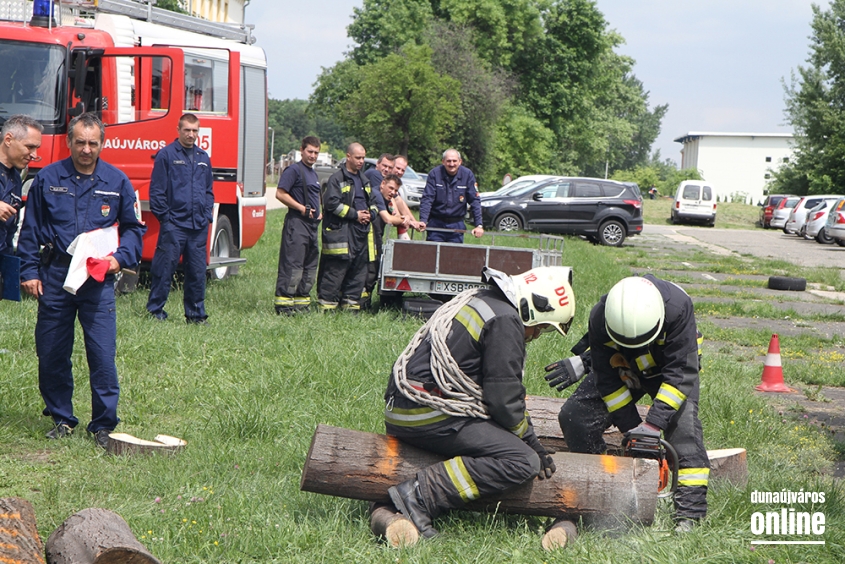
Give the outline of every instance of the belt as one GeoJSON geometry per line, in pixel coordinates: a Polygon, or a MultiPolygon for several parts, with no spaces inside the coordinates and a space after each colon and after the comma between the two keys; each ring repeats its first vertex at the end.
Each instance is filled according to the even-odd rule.
{"type": "Polygon", "coordinates": [[[465,215],[455,216],[448,216],[432,215],[431,218],[445,223],[451,223],[464,222],[465,215]]]}
{"type": "Polygon", "coordinates": [[[52,257],[51,262],[57,265],[66,267],[70,265],[72,259],[72,255],[64,254],[57,254],[52,257]]]}

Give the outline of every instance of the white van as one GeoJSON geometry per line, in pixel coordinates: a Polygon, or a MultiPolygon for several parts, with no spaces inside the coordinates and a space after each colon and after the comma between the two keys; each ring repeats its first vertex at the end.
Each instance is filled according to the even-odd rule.
{"type": "Polygon", "coordinates": [[[676,193],[671,213],[671,222],[675,224],[685,221],[694,221],[703,222],[710,226],[715,225],[717,206],[715,191],[706,181],[687,180],[680,183],[676,193]]]}

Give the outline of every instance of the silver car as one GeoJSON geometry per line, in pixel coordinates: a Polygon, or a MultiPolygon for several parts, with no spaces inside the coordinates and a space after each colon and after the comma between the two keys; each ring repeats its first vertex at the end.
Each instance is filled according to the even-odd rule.
{"type": "Polygon", "coordinates": [[[832,238],[835,243],[841,247],[845,247],[845,197],[834,203],[828,216],[827,222],[825,226],[825,231],[828,237],[832,238]]]}
{"type": "Polygon", "coordinates": [[[426,183],[425,179],[408,166],[405,171],[402,177],[402,185],[399,191],[399,196],[405,201],[409,208],[419,208],[421,199],[426,183]]]}
{"type": "Polygon", "coordinates": [[[800,200],[802,198],[798,196],[790,196],[782,201],[774,211],[770,223],[770,227],[773,228],[783,229],[787,221],[792,210],[800,200]]]}
{"type": "Polygon", "coordinates": [[[829,213],[836,200],[825,200],[814,207],[807,212],[807,218],[805,223],[804,238],[808,240],[814,239],[821,244],[829,244],[834,243],[832,239],[826,235],[824,227],[825,227],[829,213]]]}

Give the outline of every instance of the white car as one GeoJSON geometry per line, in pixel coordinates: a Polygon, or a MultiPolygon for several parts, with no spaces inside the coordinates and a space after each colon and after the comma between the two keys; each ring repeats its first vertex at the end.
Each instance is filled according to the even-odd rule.
{"type": "Polygon", "coordinates": [[[834,203],[828,216],[827,222],[825,226],[826,235],[832,239],[838,246],[845,247],[845,197],[834,203]]]}
{"type": "Polygon", "coordinates": [[[402,177],[402,185],[399,191],[399,195],[405,202],[409,208],[419,208],[422,195],[427,181],[417,173],[408,165],[402,177]]]}
{"type": "Polygon", "coordinates": [[[552,175],[525,175],[517,178],[506,184],[497,190],[492,192],[482,192],[479,198],[484,199],[492,197],[501,197],[521,188],[535,183],[556,177],[552,175]]]}
{"type": "Polygon", "coordinates": [[[783,229],[787,221],[792,210],[802,197],[799,196],[791,196],[781,201],[778,206],[773,212],[772,218],[770,222],[770,227],[773,228],[783,229]]]}
{"type": "Polygon", "coordinates": [[[842,197],[838,195],[812,195],[810,196],[805,196],[796,204],[783,228],[784,233],[790,234],[796,234],[800,236],[804,236],[806,225],[807,211],[825,200],[836,200],[842,197]]]}
{"type": "Polygon", "coordinates": [[[834,241],[825,234],[825,227],[829,213],[837,200],[825,200],[807,212],[807,219],[805,223],[804,238],[809,240],[814,239],[821,244],[830,244],[834,241]]]}

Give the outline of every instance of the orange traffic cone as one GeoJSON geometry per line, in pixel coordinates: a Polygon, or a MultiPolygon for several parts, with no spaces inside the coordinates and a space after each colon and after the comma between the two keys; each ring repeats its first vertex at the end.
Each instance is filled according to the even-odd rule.
{"type": "Polygon", "coordinates": [[[755,387],[756,390],[764,392],[775,392],[790,393],[796,391],[785,385],[781,361],[778,334],[773,334],[771,338],[767,354],[765,358],[761,384],[755,387]]]}

